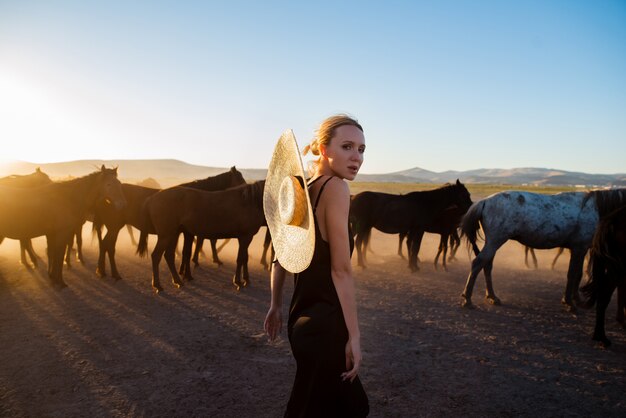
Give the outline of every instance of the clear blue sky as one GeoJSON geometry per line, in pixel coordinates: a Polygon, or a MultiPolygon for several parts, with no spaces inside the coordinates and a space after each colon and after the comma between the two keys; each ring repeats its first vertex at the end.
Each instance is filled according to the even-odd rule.
{"type": "Polygon", "coordinates": [[[330,113],[347,112],[361,120],[368,145],[363,173],[383,173],[418,167],[436,171],[486,168],[543,167],[595,173],[626,173],[626,0],[571,1],[269,1],[12,1],[0,0],[0,124],[1,158],[45,162],[91,158],[104,159],[174,158],[201,165],[266,168],[274,145],[283,130],[293,128],[302,148],[310,139],[317,124],[330,113]]]}

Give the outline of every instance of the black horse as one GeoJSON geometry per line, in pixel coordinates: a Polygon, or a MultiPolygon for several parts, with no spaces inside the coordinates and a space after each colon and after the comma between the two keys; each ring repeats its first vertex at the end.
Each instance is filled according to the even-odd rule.
{"type": "Polygon", "coordinates": [[[434,190],[412,192],[405,195],[398,195],[369,191],[360,193],[354,196],[351,203],[350,216],[352,230],[356,237],[356,247],[359,266],[365,267],[365,254],[372,228],[388,233],[408,233],[409,267],[412,271],[418,271],[417,258],[422,237],[424,232],[431,232],[440,233],[443,224],[449,230],[452,223],[454,230],[458,224],[458,212],[465,213],[472,203],[469,192],[458,179],[455,184],[447,184],[434,190]],[[446,214],[454,218],[453,223],[448,220],[446,214]]]}
{"type": "Polygon", "coordinates": [[[586,285],[580,289],[587,298],[586,306],[591,307],[596,303],[596,322],[592,340],[600,341],[606,348],[611,344],[605,333],[605,315],[606,309],[616,288],[618,289],[618,304],[617,321],[624,325],[624,311],[626,304],[626,205],[600,219],[593,240],[588,267],[589,279],[586,285]]]}

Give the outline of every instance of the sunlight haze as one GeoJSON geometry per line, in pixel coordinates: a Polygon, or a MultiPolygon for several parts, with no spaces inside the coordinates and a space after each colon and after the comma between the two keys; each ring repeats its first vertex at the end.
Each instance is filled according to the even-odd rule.
{"type": "Polygon", "coordinates": [[[312,138],[316,126],[328,115],[340,112],[354,115],[364,126],[367,148],[362,173],[387,173],[418,167],[434,171],[527,167],[542,167],[593,173],[626,173],[626,1],[538,1],[516,2],[487,1],[293,2],[282,1],[180,2],[93,2],[24,0],[0,2],[0,135],[4,149],[2,159],[41,163],[88,159],[172,159],[214,167],[267,168],[275,141],[285,129],[293,128],[301,148],[312,138]]]}

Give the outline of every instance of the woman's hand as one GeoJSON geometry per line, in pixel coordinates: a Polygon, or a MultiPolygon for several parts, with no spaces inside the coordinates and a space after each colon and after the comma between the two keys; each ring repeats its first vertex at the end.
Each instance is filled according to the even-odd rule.
{"type": "Polygon", "coordinates": [[[282,313],[280,308],[276,307],[270,307],[266,316],[264,323],[264,328],[271,341],[274,341],[277,336],[280,332],[282,327],[282,313]]]}
{"type": "Polygon", "coordinates": [[[357,375],[359,370],[362,358],[361,350],[360,345],[360,340],[357,338],[350,338],[346,345],[345,349],[346,359],[346,367],[347,371],[341,374],[342,380],[350,380],[351,383],[357,375]]]}

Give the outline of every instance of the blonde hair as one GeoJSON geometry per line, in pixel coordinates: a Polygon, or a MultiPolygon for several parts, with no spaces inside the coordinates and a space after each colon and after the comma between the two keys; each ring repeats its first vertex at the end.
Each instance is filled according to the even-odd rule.
{"type": "MultiPolygon", "coordinates": [[[[327,146],[331,141],[335,134],[336,129],[341,126],[348,125],[357,127],[363,133],[363,128],[355,118],[345,114],[337,114],[327,118],[321,123],[316,131],[314,139],[303,149],[303,155],[305,155],[309,152],[316,156],[320,156],[320,146],[323,145],[327,146]]],[[[322,157],[310,162],[310,170],[314,172],[322,157]]]]}

